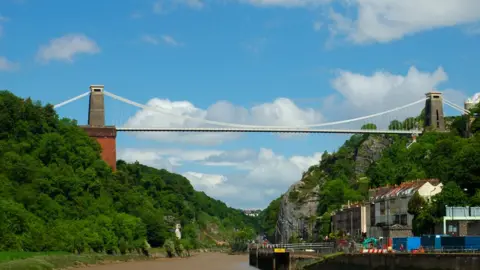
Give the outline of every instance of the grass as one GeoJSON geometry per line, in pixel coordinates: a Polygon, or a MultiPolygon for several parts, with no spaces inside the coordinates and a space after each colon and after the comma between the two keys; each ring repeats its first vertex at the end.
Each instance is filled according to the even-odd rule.
{"type": "Polygon", "coordinates": [[[67,252],[0,252],[0,263],[6,262],[9,261],[25,259],[33,257],[43,256],[58,255],[63,255],[70,254],[67,252]]]}
{"type": "Polygon", "coordinates": [[[39,253],[17,252],[0,252],[0,258],[6,258],[0,264],[0,270],[46,270],[63,269],[68,267],[72,267],[85,265],[98,264],[104,262],[106,262],[140,260],[147,260],[150,258],[143,255],[134,254],[117,256],[98,254],[85,254],[79,255],[57,252],[59,253],[39,253]]]}

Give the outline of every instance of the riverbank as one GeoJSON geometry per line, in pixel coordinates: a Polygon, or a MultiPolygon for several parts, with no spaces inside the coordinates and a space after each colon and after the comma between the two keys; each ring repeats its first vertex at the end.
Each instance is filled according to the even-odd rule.
{"type": "MultiPolygon", "coordinates": [[[[113,255],[99,254],[83,254],[79,255],[59,252],[57,253],[42,253],[16,252],[10,253],[8,252],[0,253],[0,258],[4,259],[0,261],[0,270],[8,269],[9,270],[39,270],[37,269],[48,270],[74,268],[95,265],[106,265],[137,261],[157,261],[162,259],[166,261],[170,260],[175,261],[186,259],[190,257],[182,257],[167,258],[167,254],[161,249],[153,249],[149,257],[142,254],[113,255]]],[[[202,254],[217,253],[226,253],[229,251],[216,249],[211,250],[206,249],[191,251],[190,256],[197,256],[202,254]]]]}
{"type": "Polygon", "coordinates": [[[199,253],[187,258],[163,258],[154,260],[129,262],[119,264],[99,265],[89,267],[89,270],[135,270],[139,269],[146,270],[160,270],[183,269],[210,270],[246,270],[255,269],[248,265],[248,255],[229,255],[225,253],[199,253]]]}
{"type": "Polygon", "coordinates": [[[135,254],[115,256],[100,254],[83,254],[79,255],[71,254],[63,254],[59,255],[56,254],[52,255],[39,255],[35,256],[33,255],[27,258],[7,261],[0,264],[0,270],[36,270],[40,269],[45,270],[63,269],[68,268],[105,263],[125,262],[132,261],[141,261],[150,260],[151,258],[143,255],[135,254]]]}

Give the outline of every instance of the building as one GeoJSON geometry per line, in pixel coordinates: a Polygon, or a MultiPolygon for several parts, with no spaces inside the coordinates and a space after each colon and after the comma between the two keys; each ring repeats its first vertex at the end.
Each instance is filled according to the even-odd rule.
{"type": "Polygon", "coordinates": [[[368,237],[403,237],[412,235],[412,225],[413,215],[408,213],[408,204],[412,196],[417,192],[426,200],[430,201],[432,197],[441,192],[443,186],[438,179],[428,179],[405,182],[399,185],[382,187],[369,190],[369,199],[367,202],[348,204],[332,214],[332,219],[331,230],[335,232],[343,232],[354,237],[366,233],[368,237]]]}
{"type": "Polygon", "coordinates": [[[369,203],[370,207],[369,212],[370,217],[367,223],[367,235],[373,237],[403,237],[412,235],[412,225],[413,215],[408,213],[408,203],[413,195],[417,192],[428,201],[435,195],[441,192],[443,186],[438,179],[431,179],[427,180],[418,180],[407,182],[394,186],[389,186],[369,190],[369,203]]]}
{"type": "Polygon", "coordinates": [[[339,210],[333,213],[332,218],[332,231],[337,232],[343,232],[353,237],[359,237],[363,233],[367,231],[367,220],[369,216],[367,212],[367,208],[364,204],[360,203],[356,203],[354,204],[348,204],[344,206],[339,210]]]}
{"type": "Polygon", "coordinates": [[[243,210],[243,213],[248,216],[255,217],[256,217],[260,214],[261,210],[255,209],[245,209],[247,210],[243,210]]]}
{"type": "Polygon", "coordinates": [[[436,234],[452,235],[456,236],[475,235],[480,235],[480,207],[454,207],[446,206],[446,214],[443,218],[443,224],[438,224],[444,226],[438,226],[434,229],[436,234]]]}

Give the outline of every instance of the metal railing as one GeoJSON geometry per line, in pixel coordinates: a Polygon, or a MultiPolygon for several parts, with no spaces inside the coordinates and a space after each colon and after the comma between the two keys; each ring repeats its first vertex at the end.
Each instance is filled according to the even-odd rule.
{"type": "Polygon", "coordinates": [[[250,249],[275,249],[279,248],[284,249],[289,252],[295,253],[298,252],[309,252],[314,253],[327,254],[336,252],[337,248],[335,242],[325,242],[321,243],[303,243],[281,244],[254,244],[250,246],[250,249]]]}

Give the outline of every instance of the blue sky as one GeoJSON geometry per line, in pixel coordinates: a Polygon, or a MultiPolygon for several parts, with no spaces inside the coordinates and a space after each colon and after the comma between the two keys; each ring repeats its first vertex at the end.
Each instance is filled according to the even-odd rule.
{"type": "MultiPolygon", "coordinates": [[[[140,103],[159,106],[172,113],[225,122],[260,125],[299,125],[347,119],[383,111],[421,99],[424,93],[432,89],[443,91],[448,99],[458,104],[477,91],[480,56],[480,2],[476,0],[402,0],[210,0],[124,0],[120,1],[0,0],[0,88],[8,89],[16,94],[56,104],[87,91],[90,84],[104,84],[107,91],[140,103]]],[[[250,208],[264,207],[300,178],[301,172],[318,161],[323,151],[335,151],[348,136],[342,135],[319,135],[284,137],[268,134],[233,136],[226,134],[144,134],[140,136],[120,134],[118,140],[119,157],[178,172],[188,177],[195,187],[235,207],[250,208]]],[[[109,124],[133,126],[192,127],[202,125],[166,115],[154,114],[107,98],[107,120],[109,124]]],[[[58,109],[60,116],[77,118],[81,124],[87,122],[87,98],[58,109]]],[[[421,107],[416,107],[370,121],[380,124],[398,118],[415,115],[421,107]]],[[[358,128],[365,122],[359,122],[336,128],[358,128]]]]}

